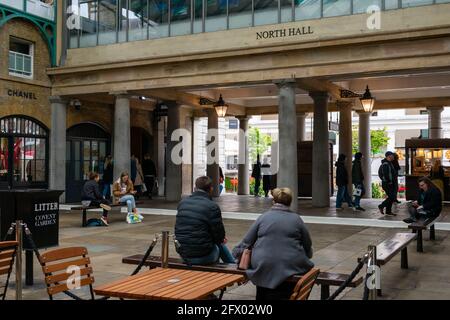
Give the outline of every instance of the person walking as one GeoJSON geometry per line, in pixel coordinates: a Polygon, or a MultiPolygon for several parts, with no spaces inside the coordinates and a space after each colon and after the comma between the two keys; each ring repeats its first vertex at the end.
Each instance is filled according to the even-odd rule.
{"type": "Polygon", "coordinates": [[[246,270],[246,275],[256,287],[256,300],[288,300],[296,284],[285,280],[294,275],[303,275],[315,267],[311,259],[313,255],[312,241],[308,230],[298,213],[290,210],[290,206],[293,196],[292,191],[288,188],[277,188],[272,190],[273,204],[271,209],[259,216],[247,232],[243,239],[233,250],[233,254],[236,259],[240,260],[245,249],[251,249],[250,267],[246,270]]]}
{"type": "Polygon", "coordinates": [[[354,195],[354,206],[355,210],[364,211],[366,210],[360,206],[360,202],[365,193],[364,182],[364,174],[363,174],[361,161],[364,155],[360,152],[356,152],[354,156],[354,160],[352,164],[352,182],[354,186],[355,190],[354,195]]]}
{"type": "Polygon", "coordinates": [[[206,265],[218,263],[219,258],[225,263],[235,263],[235,260],[226,246],[227,240],[221,214],[221,208],[212,200],[213,190],[214,190],[212,180],[206,176],[201,176],[195,180],[195,190],[191,196],[182,200],[178,205],[175,226],[175,235],[176,239],[180,245],[176,247],[177,252],[187,264],[196,265],[206,265]]]}
{"type": "Polygon", "coordinates": [[[103,174],[103,196],[106,200],[111,198],[111,187],[113,183],[113,166],[111,154],[105,157],[105,158],[103,174]]]}
{"type": "Polygon", "coordinates": [[[263,188],[265,195],[266,199],[268,196],[269,192],[272,188],[271,183],[272,177],[270,167],[271,169],[270,163],[269,165],[268,159],[269,158],[265,157],[261,166],[261,173],[263,177],[263,188]]]}
{"type": "Polygon", "coordinates": [[[394,167],[393,186],[393,190],[395,198],[394,202],[395,204],[399,204],[402,202],[398,200],[398,196],[399,182],[398,183],[399,176],[399,172],[401,169],[401,167],[399,163],[399,157],[397,153],[394,153],[394,159],[392,162],[393,167],[394,167]]]}
{"type": "Polygon", "coordinates": [[[385,154],[385,159],[383,159],[378,171],[378,175],[382,182],[382,187],[386,195],[386,199],[378,206],[380,213],[384,215],[384,214],[392,216],[397,215],[392,212],[392,206],[395,201],[395,185],[394,178],[395,180],[396,171],[392,163],[394,160],[394,153],[388,150],[385,154]],[[386,212],[384,212],[384,208],[386,208],[386,212]]]}
{"type": "Polygon", "coordinates": [[[108,219],[108,213],[111,209],[109,201],[105,199],[99,190],[99,185],[98,183],[100,179],[98,173],[94,172],[89,172],[89,179],[84,185],[82,191],[82,201],[89,201],[89,206],[94,206],[103,208],[103,213],[100,219],[105,226],[109,226],[108,219]]]}
{"type": "Polygon", "coordinates": [[[154,163],[149,154],[145,154],[143,162],[142,165],[142,169],[144,176],[144,182],[147,190],[146,193],[149,199],[152,199],[153,190],[156,178],[156,167],[154,163]]]}
{"type": "Polygon", "coordinates": [[[252,177],[255,179],[254,191],[254,195],[255,197],[259,197],[259,192],[261,177],[261,168],[260,157],[258,153],[257,157],[257,161],[253,166],[253,168],[251,176],[252,177]]]}
{"type": "Polygon", "coordinates": [[[336,199],[336,210],[342,210],[342,202],[347,202],[349,208],[353,208],[352,200],[348,192],[348,173],[345,164],[346,154],[340,154],[335,164],[336,168],[336,184],[338,188],[336,199]]]}
{"type": "Polygon", "coordinates": [[[114,202],[117,204],[122,203],[127,205],[127,209],[128,214],[126,219],[128,223],[137,223],[143,221],[143,215],[138,214],[137,210],[134,196],[136,193],[130,178],[128,172],[122,172],[119,179],[114,182],[113,188],[114,202]]]}

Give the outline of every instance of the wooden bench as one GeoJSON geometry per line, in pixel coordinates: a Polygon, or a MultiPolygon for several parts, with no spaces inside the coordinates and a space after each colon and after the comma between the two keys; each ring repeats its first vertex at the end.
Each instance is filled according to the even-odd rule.
{"type": "Polygon", "coordinates": [[[417,252],[423,252],[423,239],[422,232],[423,230],[427,230],[429,227],[429,239],[431,240],[435,240],[435,223],[439,221],[440,220],[440,216],[438,217],[429,218],[424,220],[419,220],[410,224],[409,224],[408,228],[411,229],[413,233],[417,233],[417,252]]]}
{"type": "MultiPolygon", "coordinates": [[[[168,258],[168,267],[176,269],[184,269],[204,271],[218,272],[235,274],[246,275],[245,270],[237,269],[237,264],[228,264],[220,263],[212,265],[188,265],[178,258],[168,258]]],[[[321,272],[317,278],[315,283],[321,286],[321,299],[324,300],[330,296],[330,286],[340,286],[348,279],[349,275],[345,274],[326,272],[321,272]]],[[[150,269],[162,266],[161,265],[161,257],[157,256],[149,256],[144,265],[149,267],[150,269]]],[[[144,256],[139,254],[137,255],[129,256],[122,259],[122,263],[137,265],[141,262],[144,256]]],[[[360,276],[354,279],[348,286],[354,288],[360,285],[363,281],[363,277],[360,276]]],[[[300,275],[294,275],[285,281],[297,283],[302,276],[300,275]]]]}
{"type": "MultiPolygon", "coordinates": [[[[386,264],[396,255],[401,251],[401,269],[408,269],[408,261],[407,248],[408,244],[416,239],[416,234],[412,233],[397,233],[393,236],[385,240],[377,245],[377,265],[380,269],[381,272],[381,266],[386,264]]],[[[382,294],[381,287],[378,291],[378,296],[382,294]]],[[[379,277],[381,285],[381,273],[379,277]]],[[[357,260],[360,261],[361,257],[357,260]]]]}
{"type": "MultiPolygon", "coordinates": [[[[95,206],[73,206],[75,207],[71,207],[70,210],[77,211],[82,211],[82,227],[86,227],[87,225],[87,211],[92,210],[98,209],[101,207],[95,206]]],[[[109,206],[112,208],[118,208],[125,207],[128,205],[125,203],[121,203],[117,204],[110,204],[109,206]]],[[[143,201],[136,201],[135,204],[137,205],[143,203],[143,201]]]]}

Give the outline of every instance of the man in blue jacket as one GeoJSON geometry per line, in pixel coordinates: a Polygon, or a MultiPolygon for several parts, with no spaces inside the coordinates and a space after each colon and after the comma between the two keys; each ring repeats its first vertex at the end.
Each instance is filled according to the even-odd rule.
{"type": "Polygon", "coordinates": [[[206,176],[198,177],[195,183],[195,190],[191,196],[181,201],[178,206],[175,227],[175,236],[180,245],[176,250],[187,264],[205,265],[217,263],[220,257],[224,263],[236,263],[226,245],[225,229],[222,220],[220,207],[212,200],[213,188],[212,180],[206,176]]]}

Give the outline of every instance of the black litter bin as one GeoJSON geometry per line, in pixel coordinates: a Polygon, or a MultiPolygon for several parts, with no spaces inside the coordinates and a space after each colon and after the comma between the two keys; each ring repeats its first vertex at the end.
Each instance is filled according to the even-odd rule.
{"type": "MultiPolygon", "coordinates": [[[[18,189],[16,190],[0,190],[0,239],[3,240],[11,224],[17,220],[21,220],[26,223],[31,233],[35,244],[38,249],[58,246],[59,242],[59,197],[65,191],[61,190],[31,189],[18,189]]],[[[33,282],[32,246],[26,238],[24,233],[23,247],[26,251],[26,284],[31,285],[33,282]]]]}

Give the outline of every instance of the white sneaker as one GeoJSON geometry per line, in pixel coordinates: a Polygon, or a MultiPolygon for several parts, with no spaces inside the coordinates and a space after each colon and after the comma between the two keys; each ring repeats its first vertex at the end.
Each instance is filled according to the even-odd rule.
{"type": "Polygon", "coordinates": [[[105,210],[107,211],[111,211],[112,209],[110,206],[102,203],[101,205],[100,203],[100,207],[105,210]]]}
{"type": "Polygon", "coordinates": [[[103,215],[100,219],[105,226],[109,226],[109,224],[107,220],[107,217],[106,219],[103,215]]]}

